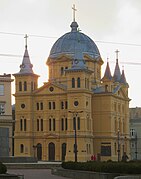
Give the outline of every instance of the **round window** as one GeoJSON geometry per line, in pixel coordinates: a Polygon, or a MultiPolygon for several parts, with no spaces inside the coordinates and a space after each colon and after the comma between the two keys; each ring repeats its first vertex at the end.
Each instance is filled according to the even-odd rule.
{"type": "Polygon", "coordinates": [[[55,89],[52,87],[49,88],[50,92],[51,92],[55,89]]]}
{"type": "Polygon", "coordinates": [[[25,104],[21,104],[21,108],[25,108],[25,104]]]}
{"type": "Polygon", "coordinates": [[[74,106],[78,106],[79,104],[79,102],[78,101],[74,101],[74,106]]]}

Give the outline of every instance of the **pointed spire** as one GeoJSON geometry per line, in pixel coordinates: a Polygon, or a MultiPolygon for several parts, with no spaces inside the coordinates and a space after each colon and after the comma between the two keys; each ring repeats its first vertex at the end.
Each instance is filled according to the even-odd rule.
{"type": "Polygon", "coordinates": [[[25,74],[32,74],[33,72],[32,68],[33,66],[30,61],[30,59],[27,48],[27,37],[28,39],[27,33],[24,38],[25,38],[25,50],[22,63],[20,66],[20,72],[18,73],[25,74]]]}
{"type": "Polygon", "coordinates": [[[114,51],[116,52],[116,64],[114,73],[113,77],[115,81],[116,82],[120,82],[121,74],[118,62],[118,55],[119,51],[118,50],[114,51]]]}
{"type": "Polygon", "coordinates": [[[127,83],[124,71],[124,67],[123,66],[121,77],[120,82],[124,84],[128,84],[127,83]]]}
{"type": "Polygon", "coordinates": [[[104,80],[105,79],[112,80],[112,77],[109,65],[108,58],[107,60],[107,64],[106,69],[104,75],[105,76],[101,79],[104,80]]]}

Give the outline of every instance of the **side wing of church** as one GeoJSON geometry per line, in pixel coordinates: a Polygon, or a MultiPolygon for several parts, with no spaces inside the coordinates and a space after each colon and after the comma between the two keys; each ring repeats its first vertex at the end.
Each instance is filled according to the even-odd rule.
{"type": "Polygon", "coordinates": [[[19,156],[36,157],[40,160],[57,161],[86,161],[91,160],[91,156],[95,155],[98,160],[120,160],[125,151],[129,156],[129,104],[128,89],[129,87],[125,77],[124,69],[121,74],[117,57],[114,75],[112,76],[110,71],[109,62],[107,62],[107,66],[105,72],[104,77],[101,77],[101,67],[103,63],[100,53],[96,45],[92,39],[86,35],[78,31],[78,24],[74,20],[71,25],[71,32],[66,33],[56,41],[51,50],[47,62],[49,69],[49,81],[44,83],[42,87],[38,88],[38,75],[33,72],[31,61],[28,53],[27,44],[26,45],[22,63],[19,72],[14,74],[15,80],[15,121],[15,156],[19,156]]]}

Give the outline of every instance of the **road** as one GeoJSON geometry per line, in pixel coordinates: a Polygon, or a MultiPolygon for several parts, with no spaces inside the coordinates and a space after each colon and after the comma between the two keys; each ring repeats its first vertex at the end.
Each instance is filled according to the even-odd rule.
{"type": "Polygon", "coordinates": [[[8,171],[6,172],[13,174],[15,174],[24,175],[24,179],[67,179],[69,178],[63,177],[62,177],[54,175],[51,174],[51,170],[49,169],[8,169],[8,171]]]}

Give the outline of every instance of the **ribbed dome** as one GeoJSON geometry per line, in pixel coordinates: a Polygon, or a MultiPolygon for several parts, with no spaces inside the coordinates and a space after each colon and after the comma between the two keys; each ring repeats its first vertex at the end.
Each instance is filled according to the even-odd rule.
{"type": "MultiPolygon", "coordinates": [[[[58,39],[53,46],[50,52],[49,58],[56,58],[64,54],[69,55],[74,58],[75,55],[78,50],[81,57],[80,57],[82,60],[82,56],[85,54],[86,54],[92,57],[92,58],[96,58],[100,56],[99,50],[98,49],[96,45],[93,40],[86,35],[77,30],[78,26],[77,22],[72,22],[71,27],[72,28],[71,32],[65,34],[58,39]]],[[[79,58],[78,55],[77,58],[79,58]]]]}

